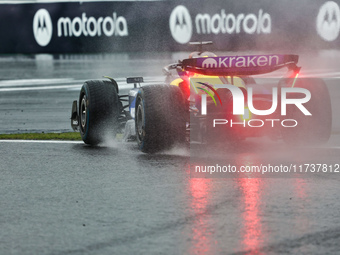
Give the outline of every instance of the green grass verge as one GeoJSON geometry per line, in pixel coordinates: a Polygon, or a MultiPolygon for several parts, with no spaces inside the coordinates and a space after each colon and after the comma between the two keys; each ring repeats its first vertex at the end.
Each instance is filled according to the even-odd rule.
{"type": "Polygon", "coordinates": [[[79,132],[69,132],[65,133],[32,133],[12,134],[0,134],[0,139],[3,140],[53,140],[65,140],[76,141],[80,141],[82,140],[79,132]]]}

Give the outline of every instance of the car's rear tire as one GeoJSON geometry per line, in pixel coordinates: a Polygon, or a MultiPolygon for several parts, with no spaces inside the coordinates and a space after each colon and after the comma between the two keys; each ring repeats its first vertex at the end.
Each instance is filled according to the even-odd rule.
{"type": "Polygon", "coordinates": [[[295,87],[304,88],[309,90],[311,94],[311,98],[310,101],[304,104],[306,108],[313,116],[306,116],[294,105],[287,105],[287,114],[286,119],[295,119],[298,123],[296,127],[282,127],[282,137],[285,143],[296,146],[315,145],[320,145],[325,143],[330,139],[332,124],[332,113],[330,97],[327,87],[323,80],[314,78],[308,79],[303,79],[301,78],[296,80],[295,87]]]}
{"type": "Polygon", "coordinates": [[[109,138],[115,138],[118,126],[118,119],[120,111],[120,103],[116,88],[110,81],[95,80],[85,81],[81,89],[79,100],[79,119],[80,133],[83,140],[86,144],[93,145],[97,145],[109,138]]]}
{"type": "Polygon", "coordinates": [[[154,153],[172,148],[175,145],[179,143],[185,143],[186,137],[186,115],[188,112],[186,101],[179,87],[170,85],[151,85],[149,86],[145,86],[140,89],[136,100],[135,117],[136,135],[138,146],[141,151],[147,153],[154,153]]]}

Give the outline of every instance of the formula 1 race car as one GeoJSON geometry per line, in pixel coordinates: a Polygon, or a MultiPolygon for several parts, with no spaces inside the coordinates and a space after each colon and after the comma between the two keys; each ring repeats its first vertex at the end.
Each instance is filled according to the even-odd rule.
{"type": "MultiPolygon", "coordinates": [[[[283,55],[217,56],[213,53],[200,51],[190,53],[190,57],[164,67],[165,82],[157,85],[139,85],[144,82],[142,77],[127,78],[127,83],[135,84],[128,94],[122,96],[117,82],[112,78],[105,80],[91,80],[84,83],[80,91],[79,102],[74,101],[72,106],[71,125],[75,131],[79,131],[84,142],[90,145],[97,145],[110,138],[114,138],[119,133],[123,133],[124,140],[136,140],[140,150],[147,153],[152,153],[168,149],[177,144],[195,142],[205,143],[226,142],[237,142],[248,137],[268,136],[274,139],[281,139],[290,145],[317,145],[327,142],[330,136],[332,123],[330,97],[326,84],[319,78],[298,78],[301,68],[297,66],[298,55],[283,55]],[[262,78],[263,74],[271,73],[283,68],[289,69],[285,76],[274,82],[272,78],[262,78]],[[261,84],[254,78],[260,74],[261,84]]],[[[195,43],[202,47],[203,43],[195,43]]]]}

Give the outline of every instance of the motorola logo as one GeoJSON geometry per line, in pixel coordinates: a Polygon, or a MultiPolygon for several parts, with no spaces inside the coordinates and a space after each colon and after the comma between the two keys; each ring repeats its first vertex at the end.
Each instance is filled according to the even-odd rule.
{"type": "Polygon", "coordinates": [[[169,21],[170,29],[172,36],[177,43],[185,44],[189,42],[193,34],[198,35],[212,34],[217,35],[222,34],[238,34],[242,33],[251,34],[270,34],[272,29],[272,19],[269,13],[265,12],[263,9],[259,9],[256,13],[238,13],[240,14],[229,13],[224,9],[220,9],[219,13],[212,14],[206,13],[199,13],[193,16],[191,16],[188,9],[184,5],[179,5],[172,10],[169,21]]]}
{"type": "Polygon", "coordinates": [[[36,12],[36,13],[33,20],[33,31],[35,39],[38,44],[43,47],[48,45],[52,37],[53,29],[51,18],[49,12],[45,9],[41,9],[36,12]]]}
{"type": "Polygon", "coordinates": [[[337,3],[333,1],[329,1],[325,3],[320,7],[316,22],[316,26],[317,32],[320,36],[322,38],[326,41],[333,41],[338,38],[340,29],[340,11],[339,7],[337,3]]]}
{"type": "Polygon", "coordinates": [[[185,44],[189,42],[191,38],[192,34],[192,22],[190,14],[188,10],[185,6],[181,5],[175,7],[172,12],[170,16],[169,23],[170,29],[172,36],[176,42],[183,44],[185,44]]]}

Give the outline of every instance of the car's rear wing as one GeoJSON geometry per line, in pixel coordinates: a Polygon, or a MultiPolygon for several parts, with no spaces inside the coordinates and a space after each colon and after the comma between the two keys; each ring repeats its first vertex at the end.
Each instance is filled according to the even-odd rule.
{"type": "Polygon", "coordinates": [[[273,55],[260,55],[238,56],[222,56],[218,57],[198,58],[184,59],[180,64],[180,65],[184,71],[189,71],[205,75],[222,76],[247,75],[251,75],[262,74],[272,72],[281,68],[286,67],[291,70],[299,71],[300,69],[297,65],[298,59],[298,55],[282,55],[277,54],[273,55]]]}

